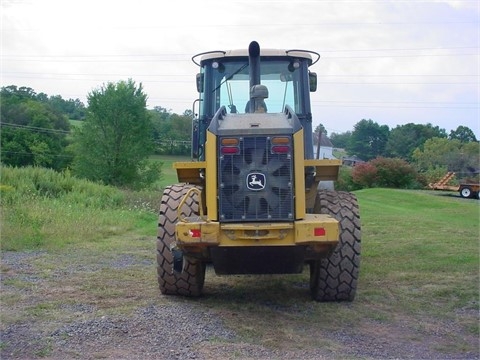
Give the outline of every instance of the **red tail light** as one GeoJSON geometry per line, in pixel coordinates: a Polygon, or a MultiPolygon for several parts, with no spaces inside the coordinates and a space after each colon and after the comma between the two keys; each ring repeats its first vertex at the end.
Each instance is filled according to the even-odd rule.
{"type": "Polygon", "coordinates": [[[193,238],[200,238],[201,236],[201,229],[191,229],[189,235],[193,238]]]}
{"type": "Polygon", "coordinates": [[[273,146],[272,148],[272,152],[278,154],[284,154],[289,153],[290,149],[290,147],[288,146],[273,146]]]}
{"type": "Polygon", "coordinates": [[[239,154],[240,151],[238,147],[221,147],[221,154],[226,155],[232,155],[239,154]]]}

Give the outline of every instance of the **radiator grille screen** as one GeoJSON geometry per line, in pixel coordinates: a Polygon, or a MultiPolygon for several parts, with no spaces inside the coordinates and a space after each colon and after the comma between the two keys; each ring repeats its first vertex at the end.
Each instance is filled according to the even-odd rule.
{"type": "Polygon", "coordinates": [[[269,136],[253,136],[241,138],[235,153],[230,153],[219,148],[218,166],[219,202],[220,221],[224,222],[243,221],[259,221],[292,220],[294,211],[293,204],[293,184],[292,151],[277,153],[273,152],[269,136]]]}

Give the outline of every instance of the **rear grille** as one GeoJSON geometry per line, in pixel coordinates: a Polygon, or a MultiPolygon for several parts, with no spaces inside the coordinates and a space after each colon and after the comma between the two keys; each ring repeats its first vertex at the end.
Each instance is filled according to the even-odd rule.
{"type": "Polygon", "coordinates": [[[235,154],[220,154],[218,158],[219,207],[220,221],[224,222],[243,221],[284,221],[293,219],[293,183],[292,152],[275,154],[271,150],[270,137],[266,136],[241,137],[239,144],[239,151],[235,154]]]}

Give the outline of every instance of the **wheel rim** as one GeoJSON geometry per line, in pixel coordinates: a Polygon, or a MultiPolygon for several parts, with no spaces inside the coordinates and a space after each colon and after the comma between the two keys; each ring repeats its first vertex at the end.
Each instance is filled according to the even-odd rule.
{"type": "Polygon", "coordinates": [[[461,195],[464,197],[470,197],[471,194],[470,189],[466,188],[465,188],[461,190],[461,195]]]}

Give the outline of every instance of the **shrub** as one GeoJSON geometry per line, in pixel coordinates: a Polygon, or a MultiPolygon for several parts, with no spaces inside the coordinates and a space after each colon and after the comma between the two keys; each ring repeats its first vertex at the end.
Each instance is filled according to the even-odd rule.
{"type": "Polygon", "coordinates": [[[74,178],[68,170],[61,172],[39,167],[33,167],[29,166],[21,168],[16,168],[5,166],[1,166],[1,185],[14,189],[11,191],[2,192],[1,203],[12,203],[25,201],[36,198],[62,198],[66,199],[76,206],[85,207],[93,207],[102,209],[107,208],[120,208],[124,203],[124,195],[120,190],[110,186],[104,186],[87,180],[74,178]]]}
{"type": "Polygon", "coordinates": [[[374,187],[377,182],[377,172],[378,174],[377,168],[370,162],[362,163],[358,164],[353,168],[352,173],[352,181],[361,188],[369,188],[374,187]]]}
{"type": "Polygon", "coordinates": [[[113,235],[125,233],[141,222],[154,223],[158,204],[158,191],[147,191],[137,192],[124,190],[76,178],[66,171],[60,173],[50,169],[35,167],[16,168],[0,165],[1,176],[0,183],[0,209],[2,213],[0,224],[2,238],[1,250],[48,249],[57,249],[72,243],[82,244],[89,241],[102,241],[113,235]]]}
{"type": "Polygon", "coordinates": [[[371,160],[371,164],[377,169],[377,181],[376,185],[379,187],[400,188],[410,188],[415,184],[417,175],[415,169],[408,163],[404,160],[399,158],[390,158],[378,157],[378,158],[371,160]]]}
{"type": "Polygon", "coordinates": [[[335,189],[341,191],[352,191],[357,190],[361,188],[359,185],[354,183],[352,179],[352,168],[347,166],[341,166],[340,169],[338,179],[336,183],[335,184],[335,189]]]}
{"type": "Polygon", "coordinates": [[[340,190],[351,191],[366,188],[378,187],[397,188],[420,188],[424,186],[425,180],[409,163],[402,159],[396,158],[389,158],[379,157],[366,163],[357,164],[348,172],[344,170],[341,171],[337,188],[340,190]]]}

